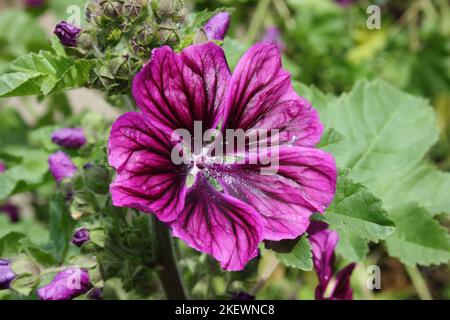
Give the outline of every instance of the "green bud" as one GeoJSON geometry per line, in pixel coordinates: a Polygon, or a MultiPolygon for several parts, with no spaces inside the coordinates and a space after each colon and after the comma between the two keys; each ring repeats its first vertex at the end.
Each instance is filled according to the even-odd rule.
{"type": "Polygon", "coordinates": [[[70,208],[71,215],[74,220],[78,220],[85,216],[93,214],[97,211],[97,205],[95,197],[93,193],[87,190],[83,190],[76,193],[70,208]]]}
{"type": "Polygon", "coordinates": [[[103,14],[109,18],[114,19],[123,15],[123,0],[101,0],[99,3],[103,14]]]}
{"type": "Polygon", "coordinates": [[[125,0],[123,7],[123,12],[124,16],[132,20],[134,20],[142,16],[144,11],[147,9],[147,0],[125,0]]]}
{"type": "Polygon", "coordinates": [[[79,36],[77,40],[77,43],[78,47],[84,50],[91,50],[93,47],[95,40],[94,36],[88,31],[82,31],[79,36]]]}
{"type": "Polygon", "coordinates": [[[107,168],[103,166],[94,164],[88,164],[84,166],[84,172],[85,182],[87,187],[94,192],[98,194],[104,194],[108,193],[109,189],[109,185],[111,180],[110,178],[110,174],[107,168]]]}
{"type": "Polygon", "coordinates": [[[161,0],[157,1],[153,1],[152,4],[154,10],[157,16],[164,19],[176,17],[183,15],[182,11],[184,10],[184,1],[182,0],[161,0]]]}

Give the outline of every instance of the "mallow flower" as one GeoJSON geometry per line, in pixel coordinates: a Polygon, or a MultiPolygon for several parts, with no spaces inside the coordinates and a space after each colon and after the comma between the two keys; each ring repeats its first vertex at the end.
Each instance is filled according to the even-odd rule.
{"type": "Polygon", "coordinates": [[[180,238],[193,248],[213,256],[225,270],[242,270],[249,260],[257,256],[259,243],[264,239],[271,240],[293,239],[306,232],[311,214],[324,211],[333,200],[336,184],[336,168],[333,156],[314,147],[319,142],[323,129],[316,111],[307,100],[297,94],[291,85],[290,74],[283,70],[279,49],[272,43],[258,43],[247,51],[231,74],[222,48],[212,42],[188,47],[178,54],[166,45],[154,50],[150,62],[134,77],[132,92],[140,112],[130,112],[123,115],[113,123],[108,143],[108,157],[110,165],[115,168],[117,175],[110,187],[114,206],[134,208],[154,215],[171,228],[173,236],[180,238]],[[277,170],[271,174],[262,174],[270,166],[262,161],[247,161],[262,158],[268,150],[247,145],[243,149],[230,148],[220,162],[213,154],[208,154],[211,144],[205,144],[187,161],[173,161],[172,152],[179,149],[177,134],[180,128],[191,135],[206,133],[212,128],[225,132],[249,132],[249,138],[254,130],[278,130],[278,137],[269,143],[277,146],[277,170]],[[198,130],[198,123],[202,124],[202,130],[198,130]],[[246,161],[229,161],[232,158],[246,161]]]}
{"type": "Polygon", "coordinates": [[[77,170],[77,168],[68,155],[61,151],[57,151],[59,152],[54,153],[49,156],[48,161],[50,171],[58,183],[67,178],[70,178],[74,176],[77,170]]]}
{"type": "Polygon", "coordinates": [[[3,161],[0,160],[0,173],[4,172],[6,169],[6,167],[3,161]]]}
{"type": "Polygon", "coordinates": [[[271,42],[275,44],[278,48],[281,51],[285,51],[286,47],[281,37],[281,33],[279,29],[275,26],[271,26],[266,29],[263,37],[262,40],[266,42],[271,42]]]}
{"type": "Polygon", "coordinates": [[[47,285],[37,290],[37,294],[41,300],[69,300],[79,296],[80,295],[88,292],[92,286],[90,280],[88,272],[83,269],[75,268],[70,268],[58,273],[51,282],[47,285]]]}
{"type": "Polygon", "coordinates": [[[319,281],[318,285],[315,292],[315,296],[317,300],[351,300],[354,295],[350,286],[350,278],[355,266],[353,262],[334,275],[335,261],[335,255],[334,251],[340,237],[336,231],[327,229],[327,223],[315,221],[311,223],[308,229],[309,238],[312,248],[313,262],[319,281]]]}
{"type": "Polygon", "coordinates": [[[15,279],[16,275],[11,269],[9,260],[1,259],[0,260],[0,290],[9,289],[10,287],[11,282],[15,279]]]}
{"type": "Polygon", "coordinates": [[[71,47],[76,47],[77,45],[77,38],[79,34],[81,31],[81,29],[67,22],[63,21],[62,21],[58,24],[57,24],[54,30],[54,33],[59,39],[64,46],[71,47]]]}
{"type": "Polygon", "coordinates": [[[203,28],[204,32],[205,32],[207,37],[209,41],[218,40],[222,41],[225,37],[230,25],[231,15],[227,12],[219,12],[207,21],[203,28]]]}
{"type": "Polygon", "coordinates": [[[51,138],[54,143],[62,147],[76,149],[80,148],[85,145],[87,141],[82,128],[61,128],[52,133],[51,138]]]}

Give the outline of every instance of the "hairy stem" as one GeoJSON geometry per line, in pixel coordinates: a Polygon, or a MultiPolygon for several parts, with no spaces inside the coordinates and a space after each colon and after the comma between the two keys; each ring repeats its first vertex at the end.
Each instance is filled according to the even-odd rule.
{"type": "Polygon", "coordinates": [[[178,268],[175,256],[174,247],[172,241],[172,237],[170,236],[169,229],[160,221],[153,217],[152,221],[152,225],[154,233],[155,252],[157,260],[157,267],[156,269],[167,299],[174,300],[186,300],[187,298],[184,286],[178,268]]]}

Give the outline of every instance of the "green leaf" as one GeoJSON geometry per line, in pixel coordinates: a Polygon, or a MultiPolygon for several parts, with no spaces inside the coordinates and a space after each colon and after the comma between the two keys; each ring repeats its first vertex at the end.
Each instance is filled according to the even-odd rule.
{"type": "Polygon", "coordinates": [[[26,238],[24,237],[26,236],[21,233],[16,232],[12,232],[0,238],[0,257],[6,257],[16,255],[19,253],[22,247],[21,241],[26,238]]]}
{"type": "Polygon", "coordinates": [[[74,221],[71,217],[68,209],[66,204],[64,196],[60,193],[55,193],[52,197],[50,201],[50,238],[52,246],[52,250],[53,254],[57,261],[62,262],[64,259],[68,249],[73,233],[75,225],[74,221]]]}
{"type": "Polygon", "coordinates": [[[361,184],[355,182],[349,178],[345,172],[339,175],[335,197],[333,202],[327,210],[325,217],[332,228],[343,229],[349,229],[355,234],[364,239],[370,240],[375,242],[386,237],[394,232],[395,228],[393,223],[389,218],[387,212],[383,209],[381,200],[376,197],[372,194],[361,184]]]}
{"type": "Polygon", "coordinates": [[[271,245],[267,247],[276,251],[276,256],[280,262],[289,267],[297,268],[306,271],[311,271],[313,267],[312,259],[311,246],[307,238],[306,234],[299,239],[292,242],[292,240],[283,240],[271,245]],[[282,246],[285,246],[285,250],[283,250],[282,246]]]}
{"type": "Polygon", "coordinates": [[[317,147],[326,151],[333,154],[340,152],[339,150],[343,148],[343,143],[342,143],[345,139],[345,137],[341,134],[332,128],[327,128],[329,129],[326,129],[321,138],[321,140],[317,146],[317,147]]]}
{"type": "Polygon", "coordinates": [[[23,192],[43,182],[44,177],[48,170],[48,162],[47,164],[48,154],[42,151],[30,150],[19,150],[14,156],[21,157],[21,163],[8,169],[0,175],[0,202],[17,192],[23,192]]]}
{"type": "Polygon", "coordinates": [[[367,255],[369,251],[369,241],[352,232],[349,228],[336,228],[340,238],[335,251],[345,259],[349,261],[355,262],[363,260],[367,255]]]}
{"type": "Polygon", "coordinates": [[[91,60],[83,60],[85,59],[74,60],[68,57],[58,56],[46,51],[41,51],[39,54],[31,53],[21,56],[11,63],[11,67],[17,72],[2,75],[0,78],[0,97],[4,97],[30,95],[36,95],[40,94],[45,95],[84,86],[87,82],[89,74],[94,62],[91,60]]]}
{"type": "Polygon", "coordinates": [[[386,244],[390,255],[399,258],[403,263],[411,266],[416,264],[427,265],[446,263],[450,262],[450,237],[447,230],[434,220],[426,210],[414,204],[411,204],[391,210],[392,218],[398,227],[395,233],[386,240],[386,244]]]}
{"type": "Polygon", "coordinates": [[[2,107],[0,110],[0,145],[2,148],[6,146],[13,145],[22,145],[26,143],[26,132],[28,128],[26,124],[22,119],[22,118],[15,108],[9,107],[2,107]]]}

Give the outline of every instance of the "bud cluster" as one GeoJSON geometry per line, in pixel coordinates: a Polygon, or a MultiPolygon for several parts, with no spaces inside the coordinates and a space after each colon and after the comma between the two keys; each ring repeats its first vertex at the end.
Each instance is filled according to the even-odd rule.
{"type": "Polygon", "coordinates": [[[129,91],[132,77],[141,68],[143,63],[150,58],[152,49],[164,45],[177,46],[180,41],[180,32],[185,19],[184,0],[89,0],[86,10],[86,17],[90,27],[81,31],[77,38],[77,45],[84,55],[98,58],[99,64],[93,71],[89,84],[92,87],[116,93],[129,91]]]}

